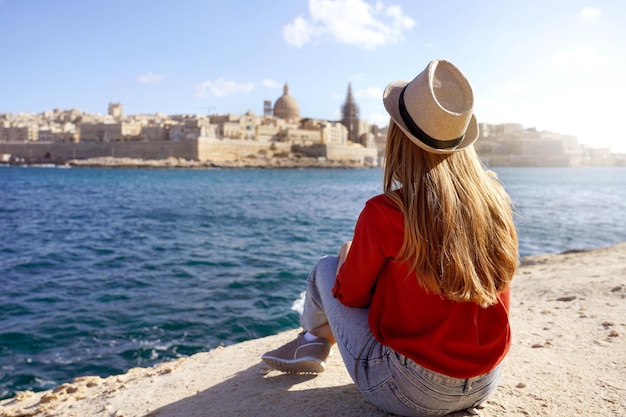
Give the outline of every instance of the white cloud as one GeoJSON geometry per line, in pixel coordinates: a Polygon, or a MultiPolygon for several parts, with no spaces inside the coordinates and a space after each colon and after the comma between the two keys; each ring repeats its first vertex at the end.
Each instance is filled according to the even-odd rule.
{"type": "Polygon", "coordinates": [[[385,7],[380,1],[373,5],[361,0],[309,0],[309,18],[297,17],[294,21],[283,28],[283,35],[287,43],[300,48],[307,43],[322,39],[330,38],[341,44],[353,45],[368,49],[372,49],[390,43],[398,42],[403,39],[403,32],[412,28],[416,24],[413,19],[405,15],[399,6],[391,6],[385,7]]]}
{"type": "Polygon", "coordinates": [[[592,19],[597,17],[601,15],[602,11],[600,9],[590,8],[584,8],[580,13],[579,15],[584,19],[592,19]]]}
{"type": "Polygon", "coordinates": [[[254,88],[253,83],[239,83],[232,81],[224,80],[222,77],[214,81],[206,81],[200,84],[196,88],[196,96],[203,97],[224,97],[239,94],[246,94],[251,92],[254,88]]]}
{"type": "Polygon", "coordinates": [[[288,43],[293,45],[297,47],[300,47],[309,42],[316,29],[307,22],[307,21],[300,17],[297,17],[293,23],[284,26],[283,31],[283,36],[288,43]]]}
{"type": "Polygon", "coordinates": [[[281,88],[283,85],[276,81],[271,79],[264,79],[262,82],[263,87],[275,89],[277,88],[281,88]]]}
{"type": "Polygon", "coordinates": [[[165,78],[165,74],[155,74],[151,72],[147,72],[149,73],[139,75],[137,78],[137,82],[144,84],[155,84],[159,83],[165,78]]]}

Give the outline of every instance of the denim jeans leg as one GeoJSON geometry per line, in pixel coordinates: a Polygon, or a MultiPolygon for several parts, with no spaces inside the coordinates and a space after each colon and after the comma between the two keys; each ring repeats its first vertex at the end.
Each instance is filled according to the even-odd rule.
{"type": "MultiPolygon", "coordinates": [[[[322,262],[327,258],[325,257],[318,262],[310,273],[307,280],[307,285],[302,315],[300,317],[300,323],[303,329],[309,331],[328,323],[328,318],[322,302],[320,292],[317,285],[318,281],[326,279],[330,275],[332,268],[332,262],[322,262]]],[[[334,270],[332,273],[334,280],[334,270]]]]}
{"type": "Polygon", "coordinates": [[[303,313],[300,320],[302,327],[306,330],[311,330],[324,324],[329,323],[348,372],[355,383],[362,390],[366,390],[384,381],[390,374],[386,364],[388,349],[380,344],[372,334],[368,321],[369,308],[352,308],[342,305],[332,294],[338,260],[337,256],[327,256],[320,259],[309,276],[308,280],[303,313]]]}

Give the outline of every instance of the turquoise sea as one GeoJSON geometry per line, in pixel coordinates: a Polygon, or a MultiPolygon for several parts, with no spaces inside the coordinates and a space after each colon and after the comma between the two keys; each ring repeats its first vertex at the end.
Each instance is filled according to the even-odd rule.
{"type": "MultiPolygon", "coordinates": [[[[298,325],[298,314],[294,309],[305,286],[307,273],[321,255],[336,252],[342,242],[351,238],[354,223],[365,201],[381,191],[383,172],[379,169],[217,170],[0,167],[0,393],[0,399],[12,396],[16,391],[47,389],[82,375],[110,375],[253,338],[269,335],[298,325]]],[[[516,204],[521,256],[600,247],[626,240],[626,168],[495,168],[516,204]]]]}

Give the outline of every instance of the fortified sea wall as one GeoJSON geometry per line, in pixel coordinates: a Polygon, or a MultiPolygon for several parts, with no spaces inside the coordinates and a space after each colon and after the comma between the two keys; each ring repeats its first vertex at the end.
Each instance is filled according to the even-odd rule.
{"type": "Polygon", "coordinates": [[[376,148],[365,148],[359,145],[318,144],[312,145],[295,145],[290,143],[219,139],[201,137],[197,139],[174,142],[167,141],[153,142],[87,142],[65,143],[38,142],[16,143],[0,143],[0,154],[10,155],[11,159],[33,164],[51,163],[60,164],[73,160],[82,160],[106,157],[151,160],[162,160],[170,158],[177,158],[191,161],[206,162],[215,164],[237,161],[248,158],[283,156],[293,154],[298,154],[305,157],[324,158],[330,161],[347,161],[367,166],[377,166],[378,153],[376,148]]]}
{"type": "Polygon", "coordinates": [[[41,163],[62,163],[72,160],[88,159],[104,157],[154,159],[165,159],[169,157],[197,160],[198,154],[198,147],[196,141],[187,141],[183,142],[165,142],[159,143],[137,142],[89,142],[67,143],[6,143],[0,144],[0,154],[8,154],[15,160],[36,164],[41,163]]]}

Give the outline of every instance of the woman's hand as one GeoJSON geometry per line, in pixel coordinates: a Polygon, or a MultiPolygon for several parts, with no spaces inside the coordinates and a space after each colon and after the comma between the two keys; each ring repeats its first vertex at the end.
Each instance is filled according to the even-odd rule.
{"type": "Polygon", "coordinates": [[[339,251],[338,258],[339,258],[336,272],[336,276],[338,274],[341,267],[345,261],[346,258],[351,246],[352,242],[353,241],[346,241],[341,247],[339,251]]]}

